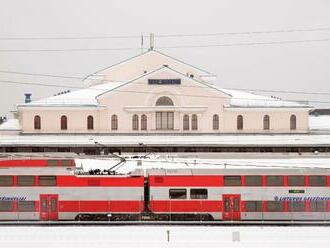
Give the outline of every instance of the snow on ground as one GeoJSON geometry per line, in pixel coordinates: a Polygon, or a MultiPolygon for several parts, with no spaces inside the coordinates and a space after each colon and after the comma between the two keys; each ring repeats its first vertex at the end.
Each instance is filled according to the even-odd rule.
{"type": "Polygon", "coordinates": [[[330,227],[274,227],[260,226],[256,227],[212,226],[167,226],[0,226],[0,247],[23,247],[27,248],[31,247],[36,248],[42,247],[53,248],[57,247],[66,248],[74,247],[75,248],[94,247],[100,248],[105,247],[109,248],[120,247],[139,247],[143,248],[180,247],[198,248],[211,247],[222,247],[226,248],[231,247],[262,247],[266,248],[279,247],[328,247],[330,240],[330,227]]]}

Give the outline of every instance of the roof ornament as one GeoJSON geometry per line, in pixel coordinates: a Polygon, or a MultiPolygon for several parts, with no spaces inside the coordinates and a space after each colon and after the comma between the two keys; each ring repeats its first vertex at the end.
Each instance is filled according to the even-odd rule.
{"type": "Polygon", "coordinates": [[[154,50],[154,33],[150,33],[150,46],[149,51],[154,50]]]}

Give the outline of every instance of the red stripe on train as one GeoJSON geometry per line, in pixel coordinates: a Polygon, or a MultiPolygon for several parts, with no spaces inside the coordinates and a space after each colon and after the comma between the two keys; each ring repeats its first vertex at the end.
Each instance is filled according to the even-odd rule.
{"type": "Polygon", "coordinates": [[[223,184],[223,177],[218,175],[214,175],[216,176],[150,176],[150,186],[157,187],[172,186],[179,187],[200,186],[206,187],[207,186],[213,187],[218,186],[222,186],[223,184]]]}
{"type": "Polygon", "coordinates": [[[87,187],[96,186],[101,186],[129,187],[143,187],[144,185],[144,177],[110,177],[99,177],[95,176],[91,177],[86,177],[66,176],[57,176],[57,187],[80,187],[89,186],[87,187]]]}
{"type": "Polygon", "coordinates": [[[222,201],[216,201],[204,200],[200,201],[196,200],[176,200],[170,201],[163,200],[159,201],[150,201],[150,210],[155,213],[160,212],[192,212],[196,213],[201,212],[222,212],[222,201]]]}

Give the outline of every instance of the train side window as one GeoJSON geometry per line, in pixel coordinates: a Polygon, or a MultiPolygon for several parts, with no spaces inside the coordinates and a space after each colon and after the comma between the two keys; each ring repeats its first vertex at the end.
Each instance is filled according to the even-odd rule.
{"type": "Polygon", "coordinates": [[[56,160],[47,160],[47,166],[57,166],[58,165],[58,161],[56,160]]]}
{"type": "Polygon", "coordinates": [[[245,176],[245,185],[248,186],[262,186],[262,176],[245,176]]]}
{"type": "Polygon", "coordinates": [[[288,176],[288,185],[291,186],[305,186],[305,177],[303,176],[288,176]]]}
{"type": "Polygon", "coordinates": [[[0,212],[9,212],[13,210],[13,201],[0,201],[0,212]]]}
{"type": "Polygon", "coordinates": [[[21,212],[34,212],[35,210],[35,202],[33,201],[19,201],[18,204],[18,211],[21,212]]]}
{"type": "Polygon", "coordinates": [[[190,198],[193,199],[207,199],[208,197],[208,190],[206,189],[191,189],[190,192],[190,198]]]}
{"type": "Polygon", "coordinates": [[[283,176],[266,176],[266,185],[269,186],[283,186],[283,176]]]}
{"type": "Polygon", "coordinates": [[[289,201],[289,211],[292,212],[304,212],[305,210],[305,202],[301,201],[289,201]]]}
{"type": "Polygon", "coordinates": [[[18,179],[17,181],[17,185],[20,186],[33,186],[35,183],[35,177],[33,176],[18,176],[17,179],[18,179]]]}
{"type": "Polygon", "coordinates": [[[187,190],[185,189],[170,189],[169,192],[169,198],[172,199],[186,199],[187,197],[187,190]]]}
{"type": "Polygon", "coordinates": [[[246,212],[261,212],[262,210],[262,202],[260,201],[246,201],[245,204],[245,208],[246,212]]]}
{"type": "Polygon", "coordinates": [[[326,176],[309,176],[309,185],[312,186],[325,186],[327,185],[326,180],[326,176]]]}
{"type": "Polygon", "coordinates": [[[325,212],[327,207],[327,201],[311,201],[310,204],[310,208],[312,212],[325,212]]]}
{"type": "Polygon", "coordinates": [[[13,176],[0,176],[0,186],[13,186],[13,176]]]}
{"type": "Polygon", "coordinates": [[[282,212],[284,208],[284,203],[280,201],[268,201],[267,204],[267,210],[270,212],[282,212]]]}
{"type": "Polygon", "coordinates": [[[241,186],[241,176],[224,176],[224,186],[241,186]]]}
{"type": "Polygon", "coordinates": [[[62,166],[65,167],[70,167],[71,165],[71,160],[62,160],[61,163],[62,161],[62,166]]]}
{"type": "Polygon", "coordinates": [[[56,176],[39,176],[39,185],[42,186],[56,186],[56,176]]]}

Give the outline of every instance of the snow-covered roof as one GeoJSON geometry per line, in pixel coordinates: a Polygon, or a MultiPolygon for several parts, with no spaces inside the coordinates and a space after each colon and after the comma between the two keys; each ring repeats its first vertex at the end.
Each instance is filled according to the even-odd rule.
{"type": "Polygon", "coordinates": [[[105,92],[110,91],[126,83],[124,82],[109,82],[97,85],[87,88],[78,90],[63,94],[37,100],[30,103],[18,105],[21,106],[77,106],[97,106],[99,105],[96,98],[99,95],[105,92]]]}
{"type": "Polygon", "coordinates": [[[244,91],[233,90],[229,89],[219,88],[218,89],[231,96],[231,98],[230,103],[231,107],[311,107],[306,104],[303,104],[298,102],[290,101],[286,101],[276,98],[265,96],[255,94],[244,91]]]}
{"type": "Polygon", "coordinates": [[[21,129],[18,119],[10,119],[8,120],[2,124],[0,126],[0,131],[16,131],[21,129]]]}
{"type": "Polygon", "coordinates": [[[309,118],[309,126],[311,130],[330,130],[330,117],[329,115],[313,116],[310,115],[309,118]]]}

